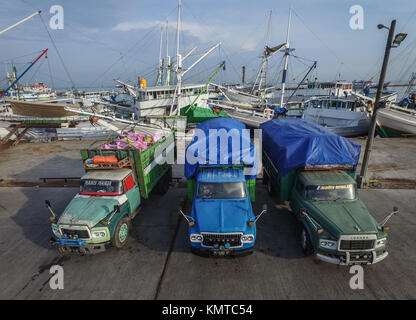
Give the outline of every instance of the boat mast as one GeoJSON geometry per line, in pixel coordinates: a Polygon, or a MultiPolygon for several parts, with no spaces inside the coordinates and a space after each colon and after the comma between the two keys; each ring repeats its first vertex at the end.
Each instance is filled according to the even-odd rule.
{"type": "Polygon", "coordinates": [[[13,25],[8,27],[5,29],[1,31],[0,30],[0,35],[1,35],[13,29],[37,15],[40,15],[41,13],[40,9],[39,11],[38,11],[23,19],[13,25]]]}
{"type": "Polygon", "coordinates": [[[163,68],[162,51],[162,47],[163,29],[163,25],[161,28],[160,37],[160,41],[159,58],[158,76],[157,78],[156,85],[162,85],[162,80],[163,68]]]}
{"type": "Polygon", "coordinates": [[[43,50],[41,54],[24,70],[22,74],[18,77],[10,84],[8,88],[7,88],[0,94],[0,98],[1,98],[17,83],[25,74],[41,57],[47,53],[48,49],[48,48],[44,50],[43,50]]]}
{"type": "Polygon", "coordinates": [[[286,41],[285,60],[285,66],[283,72],[282,81],[281,98],[280,103],[280,107],[283,107],[284,101],[284,96],[286,84],[286,80],[288,67],[288,61],[290,50],[290,27],[292,11],[290,7],[289,11],[289,15],[287,33],[286,41]]]}
{"type": "MultiPolygon", "coordinates": [[[[258,77],[259,79],[258,91],[260,94],[261,88],[263,83],[266,83],[266,74],[268,55],[267,50],[269,42],[271,26],[272,12],[272,10],[270,10],[268,25],[268,28],[266,36],[264,51],[262,63],[258,77]]],[[[257,80],[256,81],[251,92],[254,93],[254,91],[257,80]]]]}
{"type": "Polygon", "coordinates": [[[180,32],[181,20],[180,22],[181,16],[180,17],[181,11],[181,0],[179,0],[178,9],[177,29],[176,40],[176,68],[175,70],[177,78],[177,86],[178,106],[179,109],[179,97],[181,93],[182,75],[181,70],[182,72],[182,57],[179,52],[180,32]]]}
{"type": "Polygon", "coordinates": [[[404,98],[408,98],[409,94],[412,92],[414,83],[415,83],[416,79],[416,73],[414,72],[412,72],[411,79],[410,79],[406,90],[404,96],[404,98]]]}
{"type": "Polygon", "coordinates": [[[168,45],[168,20],[166,20],[166,75],[165,84],[166,86],[170,85],[171,73],[171,57],[169,56],[168,45]]]}
{"type": "Polygon", "coordinates": [[[182,0],[179,0],[178,7],[177,29],[176,38],[176,66],[175,71],[177,80],[173,98],[172,101],[172,105],[171,105],[169,114],[172,115],[178,112],[180,108],[180,96],[181,92],[182,76],[182,58],[180,54],[179,53],[179,45],[180,23],[181,1],[182,0]],[[176,108],[174,108],[175,101],[176,99],[176,108]]]}

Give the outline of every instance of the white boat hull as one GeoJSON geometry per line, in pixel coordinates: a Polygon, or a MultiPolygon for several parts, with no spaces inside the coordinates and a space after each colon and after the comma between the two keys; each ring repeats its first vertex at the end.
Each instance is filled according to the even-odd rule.
{"type": "MultiPolygon", "coordinates": [[[[136,116],[140,117],[153,116],[159,116],[168,115],[172,105],[172,98],[167,98],[165,99],[155,99],[143,101],[138,101],[135,106],[135,112],[136,116]]],[[[191,104],[197,97],[197,95],[192,95],[188,96],[181,96],[179,100],[179,107],[178,114],[180,109],[186,106],[191,104]]],[[[198,98],[197,105],[198,107],[207,108],[208,106],[206,102],[208,98],[208,94],[203,94],[198,98]]],[[[177,102],[174,105],[174,109],[176,109],[177,102]]]]}
{"type": "Polygon", "coordinates": [[[377,119],[377,123],[380,129],[384,129],[387,134],[390,132],[391,135],[412,134],[416,134],[416,111],[406,109],[398,107],[390,107],[392,108],[380,109],[378,112],[377,119]]]}
{"type": "Polygon", "coordinates": [[[303,113],[303,118],[311,122],[324,126],[334,133],[341,136],[348,137],[363,135],[367,134],[370,126],[370,119],[366,111],[357,111],[333,109],[319,108],[308,107],[303,113]]]}

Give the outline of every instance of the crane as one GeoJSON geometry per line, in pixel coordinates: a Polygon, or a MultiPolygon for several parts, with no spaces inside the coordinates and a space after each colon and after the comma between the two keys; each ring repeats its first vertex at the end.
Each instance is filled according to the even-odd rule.
{"type": "Polygon", "coordinates": [[[15,28],[23,23],[40,14],[41,14],[41,12],[40,10],[36,12],[23,19],[19,21],[13,25],[8,27],[5,29],[1,31],[0,30],[0,35],[1,35],[15,28]]]}

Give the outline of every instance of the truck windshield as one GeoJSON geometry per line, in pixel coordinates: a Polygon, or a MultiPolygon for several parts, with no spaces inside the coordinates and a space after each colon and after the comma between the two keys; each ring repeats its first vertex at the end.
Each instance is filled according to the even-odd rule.
{"type": "Polygon", "coordinates": [[[83,194],[97,195],[99,194],[106,195],[104,194],[111,195],[115,195],[122,194],[123,188],[122,190],[122,185],[120,181],[102,180],[81,180],[80,189],[80,193],[83,194]]]}
{"type": "Polygon", "coordinates": [[[211,198],[217,199],[240,198],[246,198],[246,190],[244,182],[226,182],[222,183],[200,183],[198,189],[197,198],[211,198]]]}
{"type": "Polygon", "coordinates": [[[308,186],[306,188],[306,198],[309,200],[321,201],[336,200],[352,200],[356,198],[356,190],[355,185],[351,184],[347,185],[342,185],[308,186]]]}

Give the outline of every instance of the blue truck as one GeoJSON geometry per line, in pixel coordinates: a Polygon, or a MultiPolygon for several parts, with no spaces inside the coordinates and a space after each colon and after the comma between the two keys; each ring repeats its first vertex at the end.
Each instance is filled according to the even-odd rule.
{"type": "Polygon", "coordinates": [[[246,255],[252,252],[256,237],[256,220],[268,209],[263,206],[263,210],[257,217],[253,212],[252,203],[255,199],[255,186],[257,170],[257,154],[244,125],[237,120],[225,118],[210,120],[197,125],[197,131],[192,141],[186,150],[185,163],[185,174],[188,185],[188,201],[193,201],[189,216],[182,213],[189,225],[189,238],[192,252],[201,255],[226,256],[246,255]]]}

